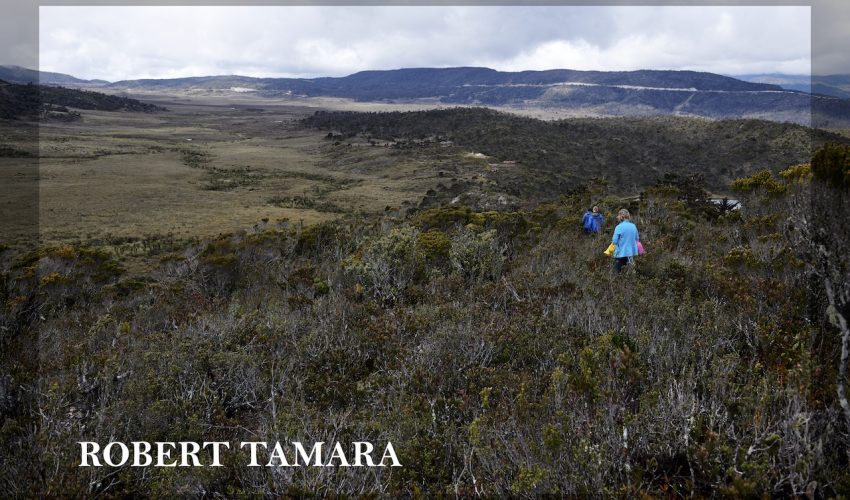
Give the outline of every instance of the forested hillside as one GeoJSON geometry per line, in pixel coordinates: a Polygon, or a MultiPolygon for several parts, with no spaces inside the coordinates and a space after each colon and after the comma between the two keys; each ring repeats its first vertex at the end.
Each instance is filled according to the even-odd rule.
{"type": "Polygon", "coordinates": [[[451,141],[455,144],[493,157],[495,161],[516,161],[533,171],[533,175],[514,176],[504,182],[504,189],[511,194],[527,197],[542,194],[547,196],[593,177],[604,177],[617,192],[626,193],[655,183],[669,172],[684,176],[703,175],[710,189],[723,192],[733,179],[763,169],[779,170],[785,165],[807,161],[814,149],[829,141],[850,143],[849,139],[827,132],[794,125],[755,120],[711,120],[670,117],[615,119],[572,119],[553,122],[521,117],[482,108],[455,108],[444,110],[380,113],[318,112],[305,120],[305,125],[344,135],[355,135],[403,143],[411,141],[451,141]]]}
{"type": "Polygon", "coordinates": [[[25,85],[10,83],[0,80],[0,119],[34,119],[40,117],[51,117],[52,114],[71,119],[79,118],[79,115],[73,116],[67,108],[73,108],[89,110],[116,111],[153,112],[162,109],[155,105],[144,103],[134,99],[95,92],[64,88],[29,84],[25,85]]]}
{"type": "MultiPolygon", "coordinates": [[[[457,204],[429,209],[409,216],[368,219],[352,216],[314,226],[266,223],[172,251],[149,250],[160,266],[146,275],[129,275],[120,261],[105,249],[63,245],[24,254],[2,253],[0,486],[10,496],[309,496],[313,495],[433,497],[636,496],[830,497],[850,494],[850,407],[842,409],[846,370],[841,355],[850,349],[850,270],[847,266],[850,148],[834,145],[817,153],[810,164],[794,165],[801,157],[760,150],[749,134],[777,131],[760,122],[706,123],[658,121],[658,131],[630,138],[635,122],[572,121],[548,125],[477,110],[383,117],[422,135],[441,134],[502,156],[537,162],[542,173],[550,156],[520,157],[525,153],[554,147],[554,137],[582,139],[553,158],[569,158],[596,137],[606,138],[595,154],[640,140],[664,142],[684,156],[690,135],[707,134],[716,157],[756,149],[750,162],[767,162],[782,175],[765,170],[737,180],[728,188],[744,201],[742,210],[715,211],[697,185],[663,183],[640,190],[632,212],[647,252],[628,275],[612,275],[610,259],[602,255],[614,226],[613,213],[630,202],[593,185],[525,211],[480,212],[457,204]],[[403,468],[245,467],[238,450],[223,454],[223,467],[80,468],[76,441],[392,441],[403,468]],[[606,217],[602,237],[586,236],[578,223],[589,203],[598,203],[606,217]],[[451,124],[470,116],[474,127],[466,133],[451,124]],[[542,143],[529,147],[512,133],[530,140],[539,131],[542,143]]],[[[316,115],[314,123],[364,133],[377,122],[353,122],[344,115],[316,115]]],[[[788,125],[776,135],[779,150],[803,155],[790,140],[798,130],[788,125]]]]}

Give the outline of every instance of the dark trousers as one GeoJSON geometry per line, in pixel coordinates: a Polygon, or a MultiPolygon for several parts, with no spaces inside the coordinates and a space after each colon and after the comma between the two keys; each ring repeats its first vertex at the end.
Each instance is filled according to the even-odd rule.
{"type": "Polygon", "coordinates": [[[614,267],[614,272],[620,274],[624,269],[628,269],[631,263],[631,257],[622,257],[620,258],[615,258],[614,267]]]}

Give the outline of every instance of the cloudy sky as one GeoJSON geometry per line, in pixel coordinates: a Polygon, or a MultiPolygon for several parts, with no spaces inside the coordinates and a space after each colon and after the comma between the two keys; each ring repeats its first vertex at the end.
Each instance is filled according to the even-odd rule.
{"type": "Polygon", "coordinates": [[[363,70],[420,67],[484,66],[504,71],[539,70],[561,68],[588,70],[684,69],[733,75],[759,73],[808,74],[811,67],[810,7],[785,6],[749,7],[735,6],[645,7],[527,7],[416,7],[394,6],[362,7],[313,6],[241,7],[76,7],[42,6],[39,11],[39,69],[107,80],[234,74],[274,77],[342,76],[363,70]]]}

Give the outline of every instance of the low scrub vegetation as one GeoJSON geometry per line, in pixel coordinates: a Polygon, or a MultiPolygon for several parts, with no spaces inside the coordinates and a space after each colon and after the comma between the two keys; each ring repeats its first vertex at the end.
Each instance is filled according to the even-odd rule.
{"type": "Polygon", "coordinates": [[[678,117],[625,118],[609,119],[579,118],[549,121],[521,117],[482,108],[455,108],[429,111],[368,113],[320,111],[302,121],[305,125],[349,137],[358,136],[390,143],[396,148],[425,147],[446,142],[488,155],[494,161],[518,161],[519,165],[503,168],[498,177],[507,192],[527,197],[552,196],[545,188],[553,185],[562,193],[578,179],[583,180],[604,174],[613,190],[624,193],[654,184],[669,172],[684,176],[703,174],[708,188],[721,191],[734,179],[761,169],[776,171],[787,164],[807,162],[815,148],[828,142],[848,143],[847,139],[838,135],[797,125],[756,120],[710,120],[678,117]],[[509,175],[519,167],[532,172],[520,177],[509,175]]]}
{"type": "Polygon", "coordinates": [[[739,210],[716,210],[694,179],[669,178],[628,201],[601,190],[578,192],[523,211],[486,212],[455,204],[421,210],[409,216],[366,219],[350,216],[317,225],[266,224],[158,254],[162,265],[145,276],[130,276],[108,251],[67,245],[21,255],[2,252],[2,373],[0,381],[0,485],[10,495],[83,496],[278,496],[339,495],[503,497],[566,496],[837,496],[850,494],[850,411],[844,395],[850,313],[847,228],[846,147],[830,146],[810,163],[738,179],[733,185],[743,205],[739,210]],[[243,467],[235,453],[225,453],[222,468],[80,468],[76,441],[392,441],[402,469],[243,467]],[[604,251],[614,227],[613,214],[630,203],[646,250],[630,274],[614,275],[604,251]],[[602,236],[585,236],[578,222],[590,196],[607,217],[602,236]]]}

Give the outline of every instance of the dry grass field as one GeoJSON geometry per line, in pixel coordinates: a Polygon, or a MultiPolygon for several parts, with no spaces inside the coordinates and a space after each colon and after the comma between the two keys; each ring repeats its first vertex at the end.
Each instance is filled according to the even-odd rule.
{"type": "MultiPolygon", "coordinates": [[[[353,212],[374,213],[418,202],[426,191],[441,182],[439,170],[450,170],[453,176],[474,175],[481,162],[464,159],[462,152],[446,152],[439,157],[359,142],[328,140],[323,133],[301,128],[296,121],[318,109],[351,108],[350,103],[322,100],[303,105],[282,100],[265,100],[250,96],[202,96],[138,96],[169,108],[157,113],[81,111],[82,119],[74,122],[45,121],[40,125],[38,143],[39,167],[17,168],[33,159],[3,158],[4,221],[23,220],[34,213],[32,205],[37,198],[40,237],[43,244],[75,242],[110,246],[119,253],[132,253],[141,241],[169,240],[175,244],[251,227],[263,221],[287,220],[296,224],[310,224],[353,212]]],[[[20,151],[36,145],[22,134],[22,124],[8,122],[0,126],[3,143],[20,151]]],[[[15,244],[14,230],[5,230],[7,244],[15,244]]],[[[386,109],[406,109],[398,105],[386,109]]]]}
{"type": "Polygon", "coordinates": [[[38,196],[38,163],[36,158],[0,158],[0,236],[0,246],[19,247],[26,246],[35,242],[38,238],[37,212],[38,196]]]}

